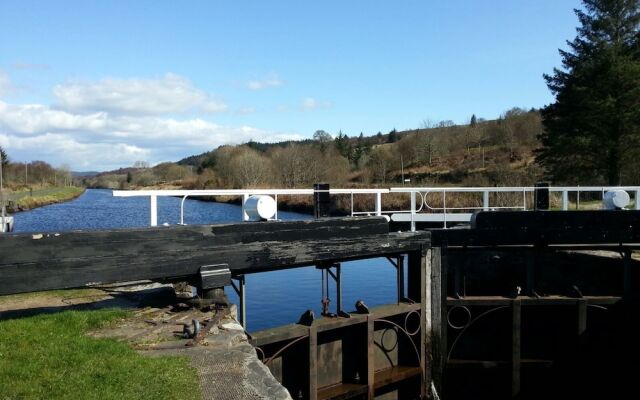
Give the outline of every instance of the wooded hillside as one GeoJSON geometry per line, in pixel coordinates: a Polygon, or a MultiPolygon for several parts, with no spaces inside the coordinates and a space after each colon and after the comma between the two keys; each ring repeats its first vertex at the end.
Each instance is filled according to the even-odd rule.
{"type": "Polygon", "coordinates": [[[164,163],[151,168],[141,162],[135,167],[84,178],[88,185],[115,188],[127,188],[164,185],[193,189],[211,188],[308,187],[316,182],[327,182],[335,186],[381,185],[388,186],[402,185],[403,176],[408,185],[530,185],[541,177],[541,171],[534,159],[534,151],[539,145],[537,137],[543,132],[539,111],[514,108],[505,112],[499,119],[487,121],[473,116],[467,125],[456,125],[449,121],[435,123],[426,121],[420,129],[380,133],[370,136],[340,132],[330,134],[321,130],[315,132],[312,139],[294,142],[272,143],[251,142],[235,146],[223,146],[205,153],[184,158],[176,163],[164,163]]]}

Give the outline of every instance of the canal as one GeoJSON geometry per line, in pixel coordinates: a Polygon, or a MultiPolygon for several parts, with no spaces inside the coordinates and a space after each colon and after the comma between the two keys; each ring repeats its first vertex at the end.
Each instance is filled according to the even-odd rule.
{"type": "MultiPolygon", "coordinates": [[[[143,197],[113,197],[110,190],[88,189],[83,195],[72,201],[43,207],[15,214],[15,232],[60,232],[72,230],[93,230],[149,226],[149,200],[143,197]]],[[[321,272],[312,267],[247,275],[247,327],[250,332],[295,322],[305,310],[312,309],[319,315],[321,308],[321,272]]],[[[396,290],[396,272],[385,258],[344,263],[342,273],[343,304],[347,310],[351,310],[357,300],[362,299],[368,305],[373,306],[395,302],[396,290]]],[[[193,200],[185,201],[185,224],[203,224],[239,223],[241,219],[241,207],[237,205],[193,200]]],[[[180,198],[160,197],[158,201],[158,223],[174,225],[180,221],[180,198]]],[[[310,219],[311,215],[289,212],[278,212],[278,218],[285,220],[299,220],[310,219]]],[[[232,302],[237,303],[237,295],[228,287],[227,292],[232,302]]]]}

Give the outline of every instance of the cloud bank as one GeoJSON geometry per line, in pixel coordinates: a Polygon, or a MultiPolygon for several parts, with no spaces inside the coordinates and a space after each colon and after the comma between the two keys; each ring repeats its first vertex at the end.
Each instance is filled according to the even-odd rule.
{"type": "MultiPolygon", "coordinates": [[[[110,78],[92,82],[71,82],[58,85],[53,89],[54,99],[53,104],[11,104],[0,100],[0,145],[6,148],[12,158],[20,160],[43,160],[56,165],[67,162],[74,170],[107,170],[131,165],[137,160],[146,160],[152,164],[167,160],[178,160],[182,157],[207,151],[224,144],[235,144],[253,140],[268,142],[285,140],[300,139],[301,135],[271,132],[248,126],[226,126],[217,124],[205,118],[213,113],[227,112],[228,106],[195,86],[189,80],[174,74],[167,74],[159,79],[122,79],[110,78]]],[[[3,75],[0,74],[0,97],[2,94],[3,75]]]]}

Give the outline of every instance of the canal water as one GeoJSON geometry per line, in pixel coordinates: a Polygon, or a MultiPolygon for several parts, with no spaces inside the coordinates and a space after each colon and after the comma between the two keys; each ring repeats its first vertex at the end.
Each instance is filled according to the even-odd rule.
{"type": "MultiPolygon", "coordinates": [[[[15,232],[58,232],[72,230],[94,230],[131,227],[144,227],[149,225],[149,202],[147,197],[113,197],[110,190],[88,189],[83,195],[72,201],[43,207],[15,214],[15,232]]],[[[296,322],[305,309],[313,309],[318,316],[321,309],[321,272],[313,267],[300,268],[248,275],[246,279],[247,319],[247,330],[254,331],[296,322]]],[[[396,297],[395,270],[386,259],[374,259],[343,263],[342,274],[343,307],[348,311],[354,309],[355,302],[361,298],[369,307],[394,302],[396,297]]],[[[184,223],[192,225],[237,222],[241,222],[241,207],[236,205],[192,200],[187,199],[185,203],[184,223]]],[[[158,223],[178,224],[180,220],[180,198],[158,197],[158,223]]],[[[285,220],[298,220],[311,219],[310,215],[290,212],[278,212],[278,218],[285,220]]],[[[237,297],[232,288],[227,288],[230,300],[237,304],[237,297]]],[[[333,311],[335,304],[335,296],[333,291],[330,296],[332,300],[331,306],[333,311]]]]}

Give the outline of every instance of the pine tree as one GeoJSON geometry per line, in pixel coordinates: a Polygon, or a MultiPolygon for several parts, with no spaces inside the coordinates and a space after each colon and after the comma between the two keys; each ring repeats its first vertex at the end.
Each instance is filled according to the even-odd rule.
{"type": "Polygon", "coordinates": [[[538,159],[547,170],[552,180],[569,183],[588,183],[605,182],[611,185],[620,184],[623,165],[640,155],[640,0],[583,0],[584,10],[575,10],[581,26],[577,28],[577,37],[568,43],[570,51],[560,50],[563,69],[554,69],[553,75],[545,75],[548,87],[555,96],[555,102],[542,110],[545,131],[540,137],[543,145],[538,154],[538,159]]]}
{"type": "Polygon", "coordinates": [[[5,150],[0,145],[0,157],[2,161],[2,166],[4,167],[8,165],[9,163],[9,159],[7,154],[5,150]]]}

